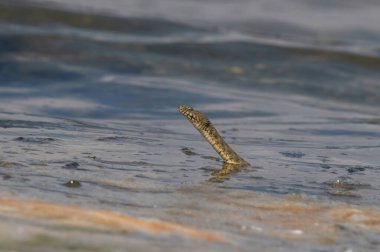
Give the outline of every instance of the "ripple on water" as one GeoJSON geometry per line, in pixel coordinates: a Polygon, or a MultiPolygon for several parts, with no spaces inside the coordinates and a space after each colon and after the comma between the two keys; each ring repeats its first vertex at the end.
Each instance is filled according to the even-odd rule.
{"type": "Polygon", "coordinates": [[[280,152],[283,156],[293,158],[301,158],[306,155],[305,153],[301,152],[294,152],[290,151],[286,151],[284,152],[280,152]]]}
{"type": "Polygon", "coordinates": [[[60,125],[56,123],[47,122],[37,121],[16,120],[1,120],[0,118],[0,127],[5,128],[46,128],[55,129],[60,127],[60,125]]]}
{"type": "Polygon", "coordinates": [[[341,176],[334,179],[330,180],[324,183],[327,185],[326,192],[327,193],[334,196],[342,196],[357,197],[361,197],[360,193],[359,192],[360,189],[370,189],[372,188],[370,184],[367,184],[359,182],[348,176],[341,176]]]}
{"type": "Polygon", "coordinates": [[[58,141],[62,141],[60,140],[55,138],[47,137],[18,137],[13,140],[15,141],[28,143],[41,144],[45,144],[54,142],[58,141]]]}
{"type": "Polygon", "coordinates": [[[80,166],[79,163],[78,163],[74,161],[72,162],[70,162],[64,165],[63,168],[70,169],[75,169],[79,167],[80,166]]]}
{"type": "Polygon", "coordinates": [[[25,165],[17,162],[4,161],[0,161],[0,167],[7,168],[18,168],[25,167],[25,165]]]}
{"type": "Polygon", "coordinates": [[[188,156],[191,156],[200,155],[198,154],[195,152],[194,152],[192,148],[184,147],[182,148],[181,149],[181,150],[184,154],[188,156]]]}

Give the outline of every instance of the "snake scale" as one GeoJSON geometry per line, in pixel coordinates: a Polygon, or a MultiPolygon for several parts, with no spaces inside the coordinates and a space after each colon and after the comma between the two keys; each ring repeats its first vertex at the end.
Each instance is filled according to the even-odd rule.
{"type": "Polygon", "coordinates": [[[199,131],[222,158],[226,164],[238,165],[241,166],[248,165],[248,163],[235,152],[224,140],[220,135],[208,118],[201,112],[196,110],[189,106],[182,105],[178,108],[180,113],[186,117],[195,128],[199,131]]]}

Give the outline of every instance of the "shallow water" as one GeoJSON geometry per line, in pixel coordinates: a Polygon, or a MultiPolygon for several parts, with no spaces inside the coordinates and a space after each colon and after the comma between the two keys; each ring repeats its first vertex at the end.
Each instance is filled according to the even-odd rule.
{"type": "MultiPolygon", "coordinates": [[[[243,4],[235,10],[237,14],[225,15],[232,6],[211,1],[203,3],[191,1],[177,5],[168,0],[153,6],[130,1],[127,12],[122,2],[114,1],[106,7],[95,1],[90,13],[85,0],[77,10],[74,1],[63,6],[45,4],[59,1],[39,1],[39,4],[1,2],[0,7],[0,171],[2,179],[0,196],[25,199],[38,199],[57,204],[79,205],[87,209],[109,210],[139,217],[168,221],[223,233],[238,245],[233,249],[246,251],[253,247],[276,251],[279,246],[285,251],[357,250],[378,251],[379,228],[371,230],[343,229],[333,242],[322,242],[315,233],[300,240],[276,235],[269,229],[248,226],[256,212],[245,204],[256,201],[263,204],[286,201],[286,197],[297,195],[318,204],[333,206],[344,203],[350,206],[380,211],[380,116],[378,108],[380,103],[378,28],[362,21],[355,26],[344,17],[351,16],[354,21],[361,17],[374,21],[373,9],[379,10],[380,6],[368,1],[358,6],[354,3],[339,7],[307,5],[308,1],[287,1],[306,15],[320,8],[341,16],[343,22],[324,29],[325,16],[315,16],[315,23],[291,18],[297,9],[288,9],[281,23],[275,17],[279,7],[273,0],[267,5],[243,4]],[[176,110],[179,104],[191,105],[206,113],[224,137],[251,165],[222,178],[214,176],[224,165],[209,145],[176,110]],[[261,8],[271,16],[248,19],[248,6],[261,8]],[[170,8],[182,8],[193,8],[195,15],[180,15],[170,8]],[[199,13],[201,9],[215,14],[203,16],[199,13]],[[94,14],[105,10],[107,15],[94,14]]],[[[153,238],[143,234],[131,237],[134,249],[153,250],[207,249],[211,251],[232,250],[229,245],[210,245],[171,238],[153,238]]],[[[24,225],[26,238],[37,252],[44,243],[61,250],[69,250],[71,245],[58,240],[41,239],[57,228],[36,225],[32,222],[24,225]]],[[[126,248],[120,233],[113,237],[100,234],[106,248],[126,248]]],[[[82,250],[92,250],[94,244],[87,241],[93,232],[75,230],[82,250]]],[[[16,230],[21,223],[1,214],[3,225],[16,230]]],[[[21,249],[10,242],[2,247],[8,249],[21,249]]],[[[20,238],[5,236],[13,242],[20,238]]]]}

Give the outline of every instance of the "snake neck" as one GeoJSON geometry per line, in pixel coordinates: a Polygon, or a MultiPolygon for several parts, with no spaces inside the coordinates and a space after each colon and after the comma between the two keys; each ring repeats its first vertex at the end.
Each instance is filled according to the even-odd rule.
{"type": "Polygon", "coordinates": [[[189,121],[205,138],[209,143],[223,159],[225,163],[232,164],[247,165],[248,163],[235,152],[232,149],[224,140],[220,135],[208,118],[201,112],[196,110],[189,106],[183,105],[179,106],[179,110],[189,121]]]}
{"type": "Polygon", "coordinates": [[[245,160],[238,155],[224,140],[212,124],[210,123],[207,128],[203,130],[199,130],[199,131],[205,138],[226,163],[233,164],[248,164],[245,160]]]}

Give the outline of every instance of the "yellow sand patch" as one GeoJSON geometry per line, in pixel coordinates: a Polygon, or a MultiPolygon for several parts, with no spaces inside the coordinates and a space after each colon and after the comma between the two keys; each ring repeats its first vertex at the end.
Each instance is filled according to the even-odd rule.
{"type": "Polygon", "coordinates": [[[81,227],[100,227],[107,228],[118,231],[142,232],[154,235],[177,235],[189,238],[213,242],[222,242],[227,240],[223,236],[212,232],[204,231],[182,225],[167,222],[158,220],[148,220],[134,217],[110,211],[103,211],[86,209],[75,206],[66,206],[53,204],[38,200],[25,200],[9,198],[0,198],[0,214],[10,216],[32,218],[37,218],[54,221],[64,224],[81,227]]]}

